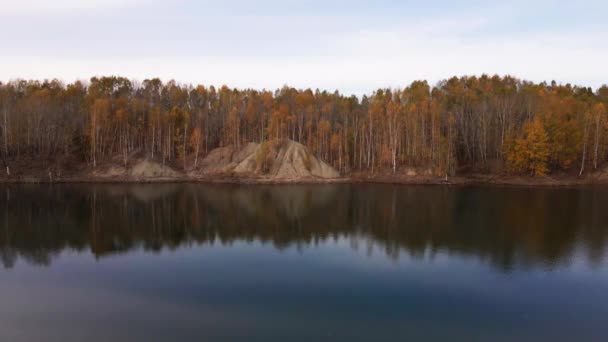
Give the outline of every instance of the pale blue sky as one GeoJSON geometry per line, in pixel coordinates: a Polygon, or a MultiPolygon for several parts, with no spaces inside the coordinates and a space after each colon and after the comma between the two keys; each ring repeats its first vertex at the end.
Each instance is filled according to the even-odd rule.
{"type": "Polygon", "coordinates": [[[535,81],[552,80],[596,87],[608,82],[608,1],[433,1],[363,1],[219,0],[211,1],[173,0],[0,0],[0,79],[27,78],[58,78],[68,81],[99,75],[117,74],[140,80],[157,76],[167,80],[172,78],[184,83],[197,83],[273,89],[288,84],[297,87],[336,89],[346,93],[363,94],[384,86],[401,87],[417,79],[426,79],[432,82],[455,75],[489,73],[508,74],[535,81]]]}

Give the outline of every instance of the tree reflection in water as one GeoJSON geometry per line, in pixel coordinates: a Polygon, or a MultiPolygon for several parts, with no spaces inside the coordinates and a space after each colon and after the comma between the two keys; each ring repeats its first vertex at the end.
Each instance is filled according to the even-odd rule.
{"type": "Polygon", "coordinates": [[[97,257],[139,249],[154,252],[194,245],[229,244],[235,241],[258,241],[271,244],[280,249],[295,245],[300,248],[341,238],[350,239],[352,248],[379,248],[389,257],[397,260],[403,252],[422,259],[439,252],[473,256],[505,271],[523,267],[568,265],[575,251],[582,247],[590,264],[599,264],[603,257],[608,227],[608,211],[603,208],[608,199],[608,189],[532,189],[481,187],[442,187],[375,185],[320,185],[250,186],[186,184],[73,185],[6,185],[1,187],[0,218],[0,253],[4,268],[11,268],[19,258],[33,264],[47,265],[64,250],[89,251],[97,257]]]}

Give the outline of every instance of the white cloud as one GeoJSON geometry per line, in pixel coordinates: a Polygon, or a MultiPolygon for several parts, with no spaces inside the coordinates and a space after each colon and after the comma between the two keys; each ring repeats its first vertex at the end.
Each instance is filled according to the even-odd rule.
{"type": "MultiPolygon", "coordinates": [[[[119,19],[117,14],[108,15],[112,23],[118,23],[114,31],[106,25],[93,25],[81,34],[68,34],[70,27],[64,27],[40,36],[38,29],[17,39],[12,33],[6,35],[0,60],[0,78],[58,78],[69,81],[88,78],[94,75],[121,75],[142,80],[153,76],[183,82],[273,89],[288,84],[297,87],[320,88],[358,94],[368,93],[379,87],[402,87],[417,79],[426,79],[433,83],[453,75],[507,74],[535,81],[554,80],[595,87],[608,82],[608,70],[605,66],[608,55],[608,29],[601,25],[595,31],[583,26],[574,30],[556,29],[504,30],[501,25],[512,20],[501,11],[493,10],[481,15],[451,17],[444,15],[407,21],[399,19],[387,20],[369,17],[313,16],[301,15],[281,16],[220,16],[206,19],[196,16],[158,14],[165,25],[157,25],[161,21],[132,20],[130,11],[122,11],[126,17],[119,19]]],[[[135,5],[148,0],[104,1],[94,0],[86,6],[116,7],[135,5]]],[[[68,11],[77,0],[63,0],[54,3],[68,11]]],[[[93,15],[76,17],[94,20],[93,15]]],[[[28,0],[29,4],[47,2],[28,0]]]]}
{"type": "Polygon", "coordinates": [[[423,37],[395,38],[371,35],[367,33],[362,39],[353,38],[349,47],[337,46],[331,55],[284,58],[275,57],[253,58],[247,56],[213,57],[135,57],[91,59],[84,60],[60,58],[0,58],[0,74],[5,77],[44,78],[57,77],[68,81],[86,78],[95,75],[120,75],[140,80],[151,77],[159,77],[165,80],[172,79],[187,83],[199,83],[218,86],[224,84],[235,87],[244,88],[248,87],[274,89],[286,84],[301,88],[338,89],[344,93],[362,95],[370,92],[379,87],[402,87],[417,79],[426,79],[432,83],[455,75],[508,74],[537,82],[554,80],[587,86],[597,87],[608,81],[608,73],[603,66],[608,57],[608,47],[596,44],[606,40],[600,36],[582,40],[577,37],[557,38],[545,35],[522,40],[461,42],[445,38],[428,41],[423,37]]]}
{"type": "Polygon", "coordinates": [[[86,10],[93,10],[119,8],[141,4],[149,0],[0,0],[0,14],[30,14],[52,12],[68,12],[86,10]]]}

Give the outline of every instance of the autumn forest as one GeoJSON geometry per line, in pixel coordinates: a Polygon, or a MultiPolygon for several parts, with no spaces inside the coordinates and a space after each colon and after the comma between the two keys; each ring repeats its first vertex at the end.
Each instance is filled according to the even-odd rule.
{"type": "Polygon", "coordinates": [[[34,81],[18,80],[0,84],[0,153],[5,166],[19,160],[32,159],[51,161],[66,155],[93,167],[111,158],[139,153],[183,169],[192,168],[195,160],[206,155],[212,149],[222,146],[290,139],[306,145],[312,152],[344,174],[359,172],[399,173],[408,168],[419,168],[450,175],[465,173],[518,174],[535,176],[564,172],[579,175],[594,171],[608,160],[608,86],[597,89],[551,83],[534,83],[510,77],[484,76],[477,77],[455,77],[431,86],[425,81],[416,81],[401,89],[381,89],[360,98],[327,91],[284,87],[275,91],[194,86],[152,79],[136,82],[120,77],[94,77],[88,82],[34,81]]]}

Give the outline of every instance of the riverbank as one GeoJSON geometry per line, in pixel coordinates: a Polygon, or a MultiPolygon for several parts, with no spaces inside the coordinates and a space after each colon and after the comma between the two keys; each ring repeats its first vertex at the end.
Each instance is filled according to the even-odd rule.
{"type": "Polygon", "coordinates": [[[183,175],[175,177],[99,177],[88,175],[67,176],[59,177],[50,175],[46,177],[24,175],[8,177],[0,177],[0,184],[33,184],[42,183],[47,184],[56,183],[109,183],[195,183],[268,185],[277,184],[329,184],[352,183],[372,183],[445,186],[454,185],[486,185],[536,187],[568,187],[598,185],[608,185],[608,177],[590,175],[581,177],[565,176],[553,176],[535,177],[479,174],[463,175],[448,177],[421,176],[393,175],[383,174],[379,175],[361,174],[357,174],[350,176],[330,179],[322,178],[279,179],[268,177],[249,177],[228,175],[200,176],[193,176],[183,175]]]}
{"type": "MultiPolygon", "coordinates": [[[[148,159],[130,159],[126,166],[115,160],[98,164],[96,167],[73,158],[66,158],[55,160],[23,159],[11,161],[10,175],[5,172],[0,172],[0,183],[9,184],[60,183],[204,183],[227,184],[328,184],[351,183],[374,183],[445,186],[450,185],[485,185],[535,187],[567,187],[597,185],[608,185],[608,167],[603,167],[597,171],[586,173],[580,178],[575,170],[570,173],[563,172],[541,177],[521,176],[466,172],[450,177],[440,176],[427,169],[404,168],[394,173],[388,169],[377,169],[373,172],[355,171],[340,175],[336,170],[333,177],[319,177],[301,172],[288,172],[280,174],[248,172],[221,171],[215,170],[214,165],[225,165],[230,157],[207,161],[212,167],[192,167],[184,169],[182,164],[170,163],[164,164],[160,161],[148,159]]],[[[305,167],[294,162],[291,158],[288,163],[283,162],[279,165],[288,170],[305,167]]],[[[194,165],[193,161],[188,161],[188,165],[194,165]]]]}
{"type": "Polygon", "coordinates": [[[509,186],[534,187],[567,187],[597,185],[608,185],[608,178],[604,177],[592,176],[575,177],[571,176],[548,176],[538,177],[520,176],[500,175],[472,174],[470,175],[462,175],[445,178],[446,177],[433,177],[417,176],[413,177],[403,176],[370,176],[351,178],[349,179],[354,182],[371,183],[406,184],[417,185],[486,185],[509,186]]]}
{"type": "Polygon", "coordinates": [[[539,187],[565,187],[599,185],[608,185],[608,165],[600,165],[596,170],[586,169],[581,177],[575,168],[540,177],[500,174],[502,168],[488,168],[482,172],[469,166],[463,166],[456,171],[457,175],[448,177],[429,167],[403,166],[395,170],[385,167],[359,171],[346,169],[339,170],[319,159],[305,145],[285,139],[266,144],[250,143],[239,146],[230,145],[213,149],[200,159],[189,157],[184,159],[168,161],[158,157],[154,158],[141,151],[136,151],[128,155],[117,155],[112,158],[93,162],[86,162],[70,153],[57,158],[42,158],[22,157],[4,162],[5,172],[0,173],[0,183],[197,183],[252,184],[325,184],[348,183],[374,183],[424,185],[471,185],[480,184],[504,186],[539,187]]]}

